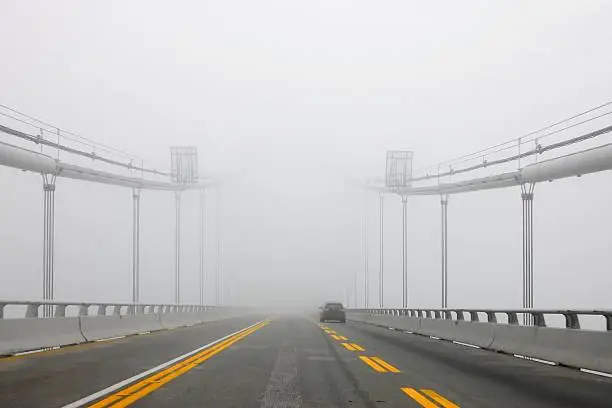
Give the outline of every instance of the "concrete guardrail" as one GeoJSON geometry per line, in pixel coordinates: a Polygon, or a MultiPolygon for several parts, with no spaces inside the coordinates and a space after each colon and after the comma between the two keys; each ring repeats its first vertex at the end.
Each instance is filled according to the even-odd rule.
{"type": "Polygon", "coordinates": [[[612,373],[612,310],[546,310],[524,309],[513,310],[469,309],[349,309],[347,313],[347,319],[407,331],[418,334],[437,337],[442,339],[461,342],[500,352],[545,360],[564,366],[587,369],[608,373],[612,373]],[[606,331],[585,330],[581,329],[579,315],[601,316],[606,324],[606,331]],[[545,315],[562,315],[565,319],[565,328],[547,327],[545,315]],[[508,323],[498,323],[498,315],[505,315],[508,323]],[[523,322],[519,324],[519,317],[523,315],[523,322]],[[479,320],[486,314],[486,321],[479,320]],[[470,320],[464,320],[467,314],[470,320]]]}
{"type": "Polygon", "coordinates": [[[244,313],[239,308],[192,305],[136,304],[29,301],[14,301],[0,300],[0,356],[11,355],[22,352],[55,347],[71,345],[115,337],[131,335],[198,324],[205,322],[240,316],[244,313]],[[4,314],[5,306],[26,306],[25,318],[5,319],[4,314]],[[78,308],[78,315],[66,317],[66,308],[78,308]],[[40,316],[41,308],[43,316],[40,316]]]}

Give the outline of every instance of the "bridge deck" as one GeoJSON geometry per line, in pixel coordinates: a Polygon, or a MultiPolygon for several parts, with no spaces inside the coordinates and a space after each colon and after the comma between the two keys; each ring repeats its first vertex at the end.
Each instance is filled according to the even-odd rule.
{"type": "Polygon", "coordinates": [[[60,407],[79,400],[227,335],[264,320],[261,324],[190,356],[186,364],[171,364],[160,371],[154,379],[143,378],[100,396],[84,405],[158,407],[411,407],[609,407],[612,394],[612,379],[583,373],[567,368],[555,367],[451,343],[358,323],[339,324],[327,322],[322,329],[317,322],[301,317],[275,317],[255,316],[251,318],[232,319],[152,334],[136,336],[0,360],[0,407],[60,407]]]}

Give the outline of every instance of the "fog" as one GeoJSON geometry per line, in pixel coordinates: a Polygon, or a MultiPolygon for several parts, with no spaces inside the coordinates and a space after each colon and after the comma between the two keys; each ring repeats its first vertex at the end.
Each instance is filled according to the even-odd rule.
{"type": "MultiPolygon", "coordinates": [[[[0,102],[103,143],[145,157],[145,164],[168,170],[170,145],[197,145],[202,174],[227,175],[221,190],[208,191],[207,303],[214,303],[216,220],[220,221],[223,239],[224,304],[314,306],[325,300],[352,300],[352,273],[359,273],[357,302],[363,304],[363,263],[361,229],[365,194],[349,181],[383,178],[386,149],[414,150],[414,168],[430,165],[515,137],[610,99],[612,88],[612,54],[607,51],[612,34],[612,3],[605,1],[439,1],[435,2],[342,0],[327,1],[247,0],[199,1],[0,1],[0,102]]],[[[535,307],[610,308],[612,254],[609,250],[612,200],[612,174],[604,173],[538,185],[535,192],[535,307]]],[[[56,193],[56,299],[130,301],[131,190],[118,187],[59,178],[56,193]]],[[[449,305],[460,307],[521,307],[522,234],[520,188],[452,195],[449,206],[449,305]]],[[[42,183],[39,175],[0,166],[0,299],[33,299],[42,297],[42,183]]],[[[172,192],[142,192],[142,301],[172,302],[174,266],[174,198],[172,192]]],[[[411,306],[438,306],[440,294],[440,198],[424,197],[409,200],[408,262],[411,306]]],[[[198,192],[183,193],[181,296],[185,303],[198,303],[198,192]]],[[[395,307],[401,303],[401,205],[397,196],[385,199],[385,304],[395,307]]],[[[371,305],[378,303],[378,196],[372,192],[367,199],[371,305]]]]}

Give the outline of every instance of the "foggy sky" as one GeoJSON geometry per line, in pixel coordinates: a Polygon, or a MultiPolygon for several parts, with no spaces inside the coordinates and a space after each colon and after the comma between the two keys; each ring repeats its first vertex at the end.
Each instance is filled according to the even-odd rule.
{"type": "MultiPolygon", "coordinates": [[[[152,167],[168,168],[171,145],[197,145],[203,172],[240,172],[223,190],[222,214],[226,302],[237,304],[315,305],[327,299],[343,300],[358,270],[360,299],[363,285],[360,227],[364,195],[346,183],[347,178],[375,178],[383,176],[385,149],[409,149],[415,151],[415,168],[431,164],[506,140],[610,99],[612,84],[611,24],[612,3],[605,1],[442,1],[288,0],[158,1],[0,1],[0,102],[102,142],[145,157],[152,167]]],[[[535,187],[535,306],[540,307],[610,307],[612,255],[609,250],[612,198],[609,172],[535,187]]],[[[127,301],[130,297],[131,192],[123,188],[59,179],[56,196],[56,299],[127,301]]],[[[521,297],[521,205],[519,188],[452,196],[449,207],[449,305],[465,307],[520,307],[521,297]]],[[[42,192],[40,175],[0,167],[0,298],[40,298],[42,277],[42,192]]],[[[172,301],[174,208],[172,193],[144,192],[142,200],[143,302],[172,301]]],[[[409,265],[411,306],[439,305],[440,245],[439,198],[426,196],[409,201],[409,265]]],[[[197,193],[185,193],[183,213],[182,299],[186,302],[198,301],[197,193]]],[[[386,304],[397,305],[401,302],[401,234],[399,198],[389,196],[386,203],[386,304]]],[[[377,196],[368,197],[371,300],[377,302],[378,249],[377,196]]],[[[209,193],[208,300],[213,301],[215,197],[209,193]]]]}

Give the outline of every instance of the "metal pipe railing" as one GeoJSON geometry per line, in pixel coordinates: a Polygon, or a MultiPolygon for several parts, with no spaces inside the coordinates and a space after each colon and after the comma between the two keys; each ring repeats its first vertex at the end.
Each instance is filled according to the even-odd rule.
{"type": "Polygon", "coordinates": [[[612,310],[573,310],[551,309],[464,309],[458,308],[436,309],[417,309],[411,308],[401,309],[373,309],[349,309],[348,312],[361,313],[365,313],[373,315],[391,315],[400,318],[406,317],[462,321],[466,320],[466,316],[470,316],[468,321],[475,322],[499,323],[496,314],[505,314],[509,325],[526,325],[519,323],[518,314],[532,316],[533,326],[542,327],[547,327],[545,315],[557,315],[565,317],[565,327],[568,329],[581,329],[580,316],[602,316],[605,320],[607,331],[612,331],[612,310]],[[479,314],[485,315],[487,317],[482,321],[479,314]]]}

